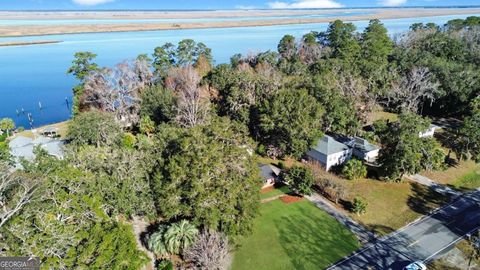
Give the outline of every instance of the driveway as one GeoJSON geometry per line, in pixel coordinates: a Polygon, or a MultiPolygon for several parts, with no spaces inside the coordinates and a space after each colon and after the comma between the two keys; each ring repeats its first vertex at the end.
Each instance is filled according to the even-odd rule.
{"type": "Polygon", "coordinates": [[[462,193],[451,188],[445,185],[440,184],[424,176],[417,174],[413,175],[406,175],[405,177],[410,180],[429,187],[430,188],[438,193],[445,195],[450,196],[453,198],[455,198],[461,195],[462,195],[462,193]]]}

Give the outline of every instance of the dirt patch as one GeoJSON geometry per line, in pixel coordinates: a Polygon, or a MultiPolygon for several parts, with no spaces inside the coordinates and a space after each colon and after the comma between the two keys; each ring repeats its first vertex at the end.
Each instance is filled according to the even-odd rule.
{"type": "Polygon", "coordinates": [[[263,194],[265,194],[271,191],[275,190],[276,189],[272,186],[270,187],[268,187],[261,189],[260,193],[263,194]]]}
{"type": "Polygon", "coordinates": [[[301,197],[288,195],[285,195],[279,198],[279,199],[286,204],[288,204],[298,202],[303,200],[305,198],[301,197]]]}

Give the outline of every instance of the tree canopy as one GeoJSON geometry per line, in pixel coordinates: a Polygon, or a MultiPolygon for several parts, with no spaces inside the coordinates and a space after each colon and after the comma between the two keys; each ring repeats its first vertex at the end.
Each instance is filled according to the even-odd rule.
{"type": "Polygon", "coordinates": [[[384,175],[388,180],[395,181],[400,180],[406,174],[414,174],[419,172],[424,169],[429,169],[438,168],[444,163],[444,154],[439,147],[438,143],[435,143],[433,138],[423,138],[419,135],[429,129],[430,121],[412,113],[404,113],[399,116],[399,121],[392,123],[386,123],[377,126],[377,131],[381,139],[382,147],[380,151],[379,163],[382,164],[382,168],[384,175]]]}
{"type": "Polygon", "coordinates": [[[302,89],[296,90],[284,89],[267,101],[265,101],[259,109],[259,131],[263,144],[268,146],[271,145],[279,149],[284,153],[295,157],[299,157],[305,153],[314,142],[322,136],[322,116],[324,111],[316,99],[308,94],[306,90],[302,89]]]}
{"type": "Polygon", "coordinates": [[[247,150],[251,146],[245,132],[233,123],[224,119],[217,119],[207,126],[199,126],[185,130],[172,130],[173,134],[169,131],[159,139],[163,149],[154,174],[154,196],[159,213],[167,219],[174,219],[181,218],[193,220],[195,224],[208,228],[222,231],[229,235],[235,235],[250,230],[252,217],[256,216],[258,204],[258,191],[260,184],[258,169],[252,157],[247,150]]]}

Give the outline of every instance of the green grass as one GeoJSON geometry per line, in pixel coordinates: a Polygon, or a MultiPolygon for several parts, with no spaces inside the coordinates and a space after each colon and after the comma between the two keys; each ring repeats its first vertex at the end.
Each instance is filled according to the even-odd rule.
{"type": "Polygon", "coordinates": [[[377,111],[373,112],[371,116],[371,121],[374,122],[380,120],[389,120],[390,122],[394,122],[398,120],[398,114],[393,113],[389,112],[383,111],[383,109],[377,109],[377,111]]]}
{"type": "MultiPolygon", "coordinates": [[[[427,214],[432,210],[448,202],[448,198],[437,193],[424,186],[406,181],[401,183],[389,183],[368,179],[352,181],[347,185],[348,201],[352,202],[355,197],[363,197],[368,203],[367,212],[359,216],[350,212],[349,215],[369,229],[380,235],[386,235],[406,225],[421,216],[427,214]]],[[[347,204],[343,206],[347,209],[352,206],[347,204]]]]}
{"type": "Polygon", "coordinates": [[[473,171],[468,174],[461,177],[452,183],[454,187],[461,189],[476,189],[480,187],[480,169],[476,169],[478,170],[473,171]]]}
{"type": "Polygon", "coordinates": [[[276,196],[286,194],[291,192],[289,188],[286,186],[281,186],[283,187],[276,188],[273,190],[266,193],[260,195],[261,200],[271,198],[276,196]]]}
{"type": "Polygon", "coordinates": [[[354,251],[358,248],[358,243],[354,235],[326,213],[317,208],[307,200],[287,205],[278,200],[268,203],[262,204],[260,210],[261,214],[254,222],[253,234],[240,240],[240,247],[235,253],[232,270],[252,270],[273,269],[277,270],[304,269],[322,269],[354,251]]]}
{"type": "Polygon", "coordinates": [[[444,171],[426,172],[420,173],[439,183],[451,186],[451,187],[462,191],[466,191],[478,188],[480,187],[480,166],[473,161],[462,161],[457,164],[451,167],[444,171]]]}
{"type": "Polygon", "coordinates": [[[363,225],[368,229],[379,235],[386,235],[404,226],[432,210],[448,202],[448,198],[431,190],[424,186],[407,181],[399,183],[392,183],[371,179],[360,179],[352,181],[344,179],[339,176],[332,173],[321,170],[314,170],[320,179],[330,179],[335,182],[344,187],[346,194],[340,202],[336,206],[345,212],[346,214],[363,225]],[[359,216],[351,212],[352,203],[356,197],[360,197],[365,199],[368,204],[365,214],[359,216]]]}

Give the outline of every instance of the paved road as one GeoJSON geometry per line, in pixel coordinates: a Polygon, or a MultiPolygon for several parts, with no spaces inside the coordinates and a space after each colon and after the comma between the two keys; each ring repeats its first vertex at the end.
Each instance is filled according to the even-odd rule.
{"type": "Polygon", "coordinates": [[[329,270],[346,269],[373,269],[377,270],[390,269],[395,270],[404,268],[409,262],[419,260],[428,261],[443,253],[466,234],[476,229],[480,228],[480,191],[476,191],[457,198],[454,202],[440,209],[433,214],[409,225],[381,239],[374,243],[367,245],[356,253],[349,257],[328,268],[329,270]]]}

